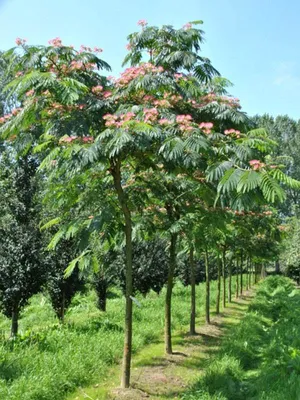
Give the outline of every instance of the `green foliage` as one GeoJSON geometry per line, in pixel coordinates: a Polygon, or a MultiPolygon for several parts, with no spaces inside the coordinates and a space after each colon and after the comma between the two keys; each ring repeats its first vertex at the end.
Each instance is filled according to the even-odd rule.
{"type": "Polygon", "coordinates": [[[247,314],[242,320],[225,339],[221,348],[221,354],[209,363],[202,378],[182,399],[191,400],[198,398],[211,398],[232,400],[237,399],[258,399],[271,400],[276,399],[280,400],[297,399],[300,382],[299,376],[300,356],[299,324],[300,318],[300,295],[293,285],[292,281],[283,277],[274,276],[266,278],[260,285],[247,314]]]}

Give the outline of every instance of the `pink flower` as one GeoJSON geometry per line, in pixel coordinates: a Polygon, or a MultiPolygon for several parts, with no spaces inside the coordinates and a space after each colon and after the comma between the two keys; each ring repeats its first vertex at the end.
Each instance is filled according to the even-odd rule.
{"type": "Polygon", "coordinates": [[[16,73],[15,77],[17,78],[21,76],[23,76],[24,73],[21,71],[20,71],[16,73]]]}
{"type": "Polygon", "coordinates": [[[146,20],[142,19],[140,20],[139,20],[137,24],[140,26],[144,27],[148,25],[146,24],[148,24],[146,20]]]}
{"type": "Polygon", "coordinates": [[[129,52],[132,48],[132,45],[129,43],[127,45],[126,43],[126,48],[129,52]]]}
{"type": "Polygon", "coordinates": [[[159,120],[158,123],[163,126],[167,126],[172,124],[173,122],[165,118],[163,118],[159,120]]]}
{"type": "Polygon", "coordinates": [[[103,96],[104,98],[108,98],[111,97],[112,93],[111,91],[105,91],[104,93],[103,91],[103,96]]]}
{"type": "Polygon", "coordinates": [[[83,137],[82,140],[83,143],[92,143],[94,142],[94,138],[90,136],[85,136],[87,137],[83,137]]]}
{"type": "Polygon", "coordinates": [[[57,37],[53,39],[48,41],[49,44],[54,47],[61,47],[62,45],[62,40],[58,37],[57,37]]]}
{"type": "Polygon", "coordinates": [[[19,46],[24,45],[27,41],[27,39],[22,39],[18,37],[17,39],[16,37],[15,43],[19,46]]]}
{"type": "Polygon", "coordinates": [[[255,160],[250,160],[249,163],[253,170],[257,170],[261,168],[265,167],[265,164],[258,160],[257,160],[253,159],[255,160]]]}
{"type": "Polygon", "coordinates": [[[186,23],[183,27],[183,29],[187,30],[192,28],[192,24],[190,23],[186,23]]]}
{"type": "Polygon", "coordinates": [[[94,47],[93,51],[96,53],[100,53],[103,52],[103,49],[98,47],[94,47]]]}
{"type": "Polygon", "coordinates": [[[103,91],[103,87],[100,85],[96,85],[98,86],[92,87],[92,89],[91,89],[93,93],[97,95],[101,93],[103,91]]]}
{"type": "Polygon", "coordinates": [[[29,97],[33,95],[35,93],[33,89],[30,90],[26,92],[26,96],[29,97]]]}

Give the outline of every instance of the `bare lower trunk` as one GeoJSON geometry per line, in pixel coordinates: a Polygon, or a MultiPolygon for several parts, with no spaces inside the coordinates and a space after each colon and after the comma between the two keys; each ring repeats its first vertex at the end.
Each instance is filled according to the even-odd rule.
{"type": "Polygon", "coordinates": [[[222,270],[223,288],[223,308],[227,307],[226,306],[226,252],[225,248],[224,248],[222,256],[222,270]]]}
{"type": "Polygon", "coordinates": [[[280,264],[279,260],[276,260],[275,265],[275,272],[276,274],[280,274],[280,264]]]}
{"type": "Polygon", "coordinates": [[[231,260],[229,264],[228,279],[228,302],[231,303],[232,301],[232,263],[231,260]]]}
{"type": "Polygon", "coordinates": [[[206,323],[209,324],[210,324],[210,276],[209,271],[208,252],[206,247],[205,252],[205,266],[206,284],[206,300],[205,304],[206,316],[206,323]]]}
{"type": "Polygon", "coordinates": [[[62,297],[61,304],[58,316],[59,317],[59,321],[63,324],[64,324],[65,312],[65,288],[64,286],[62,293],[62,297]]]}
{"type": "Polygon", "coordinates": [[[107,286],[106,282],[103,282],[102,286],[101,284],[101,291],[99,285],[98,286],[97,295],[98,299],[97,300],[97,305],[99,309],[100,310],[104,312],[106,311],[107,297],[107,286]]]}
{"type": "Polygon", "coordinates": [[[247,258],[246,263],[246,290],[249,290],[249,258],[247,258]]]}
{"type": "Polygon", "coordinates": [[[242,297],[243,291],[243,254],[241,254],[240,273],[240,294],[242,297]]]}
{"type": "Polygon", "coordinates": [[[239,296],[239,268],[238,257],[236,260],[236,286],[235,297],[238,298],[239,296]]]}
{"type": "Polygon", "coordinates": [[[254,266],[254,283],[257,284],[258,280],[258,266],[256,263],[254,266]]]}
{"type": "Polygon", "coordinates": [[[173,280],[176,263],[176,250],[177,234],[171,234],[170,253],[169,269],[168,273],[167,288],[165,302],[165,350],[166,354],[172,354],[172,346],[171,323],[171,304],[173,284],[173,280]]]}
{"type": "Polygon", "coordinates": [[[191,293],[191,304],[190,325],[190,334],[195,336],[196,332],[195,328],[196,308],[196,292],[195,288],[196,284],[195,280],[195,276],[194,255],[194,250],[192,245],[190,248],[189,256],[190,272],[191,293]]]}
{"type": "Polygon", "coordinates": [[[132,349],[132,287],[133,289],[132,280],[132,226],[131,213],[127,203],[127,197],[123,190],[121,183],[121,173],[120,168],[121,166],[119,161],[111,165],[111,169],[114,180],[114,184],[118,197],[119,202],[125,221],[125,227],[124,225],[126,244],[126,273],[125,312],[124,337],[124,345],[122,369],[121,386],[123,388],[129,388],[130,384],[131,361],[132,349]]]}
{"type": "Polygon", "coordinates": [[[219,259],[217,260],[218,264],[218,271],[217,288],[216,305],[216,314],[219,314],[220,312],[220,307],[221,289],[221,259],[219,259]]]}
{"type": "Polygon", "coordinates": [[[11,323],[11,338],[15,338],[17,336],[18,332],[18,325],[19,313],[17,309],[16,310],[12,312],[11,323]]]}
{"type": "Polygon", "coordinates": [[[266,271],[265,264],[262,264],[261,268],[261,272],[260,276],[262,280],[263,279],[266,278],[267,274],[266,271]]]}

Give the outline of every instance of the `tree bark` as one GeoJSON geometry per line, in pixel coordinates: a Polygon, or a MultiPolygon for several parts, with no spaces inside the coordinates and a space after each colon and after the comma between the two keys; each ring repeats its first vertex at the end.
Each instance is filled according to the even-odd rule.
{"type": "Polygon", "coordinates": [[[207,246],[205,249],[205,265],[206,283],[206,302],[205,306],[206,312],[206,323],[209,324],[210,324],[210,279],[209,268],[208,255],[207,246]]]}
{"type": "Polygon", "coordinates": [[[99,287],[97,291],[98,302],[97,300],[97,302],[99,310],[106,312],[107,294],[107,287],[106,283],[103,283],[101,286],[101,291],[99,287]]]}
{"type": "Polygon", "coordinates": [[[173,281],[174,273],[176,265],[176,252],[177,234],[171,234],[170,253],[169,272],[168,270],[167,288],[165,302],[165,350],[166,354],[172,354],[172,345],[171,322],[171,301],[172,297],[173,281]]]}
{"type": "Polygon", "coordinates": [[[235,297],[238,298],[239,296],[239,267],[238,258],[237,256],[236,263],[236,286],[235,297]]]}
{"type": "Polygon", "coordinates": [[[222,269],[223,287],[223,308],[227,307],[226,306],[226,250],[224,247],[222,257],[222,269]]]}
{"type": "Polygon", "coordinates": [[[19,312],[16,308],[12,313],[11,322],[11,333],[10,337],[13,338],[15,338],[17,336],[18,332],[18,326],[19,312]]]}
{"type": "Polygon", "coordinates": [[[230,260],[230,263],[228,265],[229,269],[228,274],[228,302],[231,303],[232,301],[232,263],[230,260]]]}
{"type": "Polygon", "coordinates": [[[190,273],[191,293],[191,304],[190,325],[190,335],[195,335],[196,333],[195,327],[196,309],[196,282],[195,275],[194,254],[194,249],[192,245],[190,248],[189,255],[190,273]]]}
{"type": "Polygon", "coordinates": [[[276,260],[275,265],[275,272],[276,274],[280,274],[280,264],[279,260],[276,260]]]}
{"type": "Polygon", "coordinates": [[[124,336],[124,344],[123,359],[121,383],[121,388],[129,388],[130,384],[131,361],[132,349],[132,296],[133,292],[132,273],[132,222],[131,213],[127,203],[127,197],[123,190],[121,182],[121,165],[120,161],[117,161],[111,165],[111,169],[114,181],[114,185],[118,196],[118,201],[124,217],[125,223],[124,227],[126,243],[126,274],[125,313],[124,336]]]}
{"type": "Polygon", "coordinates": [[[218,272],[217,285],[217,289],[216,306],[216,314],[218,315],[220,312],[220,308],[221,290],[221,266],[222,262],[221,259],[219,259],[217,260],[218,264],[218,272]]]}
{"type": "Polygon", "coordinates": [[[240,268],[240,293],[241,297],[243,293],[243,260],[244,262],[243,257],[243,252],[241,253],[240,268]]]}
{"type": "Polygon", "coordinates": [[[63,324],[64,324],[65,310],[65,287],[63,287],[62,293],[62,297],[61,304],[58,317],[59,317],[59,321],[63,324]]]}

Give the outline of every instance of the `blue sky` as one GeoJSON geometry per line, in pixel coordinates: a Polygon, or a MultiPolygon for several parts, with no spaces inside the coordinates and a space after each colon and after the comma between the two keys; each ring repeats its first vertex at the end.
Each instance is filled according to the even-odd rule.
{"type": "Polygon", "coordinates": [[[223,75],[234,83],[232,93],[240,99],[244,109],[251,115],[268,112],[273,115],[284,114],[300,119],[300,102],[299,98],[300,82],[300,27],[299,22],[300,4],[298,0],[142,0],[0,0],[0,49],[6,49],[13,46],[16,37],[27,38],[31,44],[46,44],[48,40],[60,36],[66,44],[98,46],[104,49],[102,56],[113,68],[113,73],[118,74],[121,69],[120,65],[125,53],[126,35],[137,29],[136,22],[140,19],[145,19],[152,25],[171,24],[179,27],[191,20],[203,19],[206,41],[203,47],[203,54],[211,59],[213,64],[223,75]]]}

